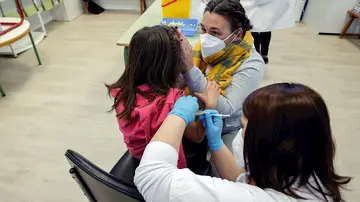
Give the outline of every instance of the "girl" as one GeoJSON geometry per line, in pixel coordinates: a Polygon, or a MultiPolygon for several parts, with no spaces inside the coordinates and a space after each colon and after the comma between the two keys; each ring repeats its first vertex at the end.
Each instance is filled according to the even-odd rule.
{"type": "MultiPolygon", "coordinates": [[[[116,111],[118,123],[120,130],[123,134],[124,140],[129,151],[135,158],[141,159],[144,149],[160,126],[167,115],[171,110],[176,100],[184,94],[180,88],[181,84],[181,71],[185,67],[182,59],[183,53],[180,47],[180,42],[182,39],[177,35],[176,28],[160,25],[152,27],[146,27],[136,32],[130,42],[128,60],[125,70],[121,77],[114,83],[107,86],[109,94],[115,99],[111,109],[116,111]]],[[[208,99],[206,103],[208,103],[207,107],[212,108],[210,103],[216,103],[219,94],[218,85],[214,82],[210,82],[207,89],[207,93],[211,94],[213,100],[208,99]]],[[[184,134],[189,138],[196,139],[199,134],[201,141],[205,136],[205,131],[197,130],[197,123],[192,123],[187,131],[192,132],[184,134]]],[[[187,167],[182,145],[179,152],[178,168],[183,168],[187,167]]]]}

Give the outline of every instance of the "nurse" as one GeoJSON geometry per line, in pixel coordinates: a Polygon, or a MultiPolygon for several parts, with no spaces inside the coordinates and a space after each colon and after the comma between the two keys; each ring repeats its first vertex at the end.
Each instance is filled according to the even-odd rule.
{"type": "Polygon", "coordinates": [[[243,6],[253,26],[252,33],[254,40],[254,44],[257,50],[262,56],[266,64],[269,62],[268,55],[271,38],[271,31],[293,27],[295,24],[295,10],[296,0],[240,0],[240,2],[243,6]]]}
{"type": "Polygon", "coordinates": [[[219,83],[221,90],[221,94],[218,100],[216,108],[219,113],[231,116],[223,119],[224,123],[222,132],[224,141],[231,151],[231,143],[241,127],[239,120],[242,112],[242,103],[248,95],[260,86],[260,82],[264,74],[264,70],[265,66],[262,57],[252,48],[254,41],[250,31],[252,27],[250,22],[246,15],[245,11],[238,0],[212,0],[207,5],[204,12],[201,24],[201,33],[200,38],[193,49],[184,36],[178,31],[179,36],[182,40],[182,46],[184,54],[184,60],[186,65],[183,71],[184,80],[187,85],[189,94],[195,94],[201,102],[206,102],[208,94],[206,93],[207,80],[213,80],[219,83]]]}
{"type": "Polygon", "coordinates": [[[236,165],[235,158],[230,151],[224,144],[221,135],[223,122],[216,111],[207,111],[202,118],[206,130],[206,134],[214,163],[222,179],[196,175],[188,169],[180,169],[176,168],[179,148],[185,126],[195,120],[195,114],[199,108],[196,97],[182,97],[175,103],[174,107],[146,148],[140,164],[136,170],[134,182],[146,201],[153,202],[223,201],[228,202],[236,201],[249,202],[268,202],[287,201],[291,202],[312,201],[330,201],[339,202],[344,200],[340,190],[351,181],[351,178],[338,175],[334,168],[335,144],[332,137],[328,110],[321,96],[309,87],[300,84],[284,83],[277,83],[257,90],[247,97],[243,105],[244,114],[241,119],[243,125],[244,147],[245,169],[241,169],[236,165]]]}

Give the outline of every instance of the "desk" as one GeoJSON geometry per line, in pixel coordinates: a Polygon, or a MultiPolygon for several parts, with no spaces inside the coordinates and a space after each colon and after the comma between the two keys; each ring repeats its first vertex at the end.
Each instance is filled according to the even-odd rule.
{"type": "MultiPolygon", "coordinates": [[[[153,26],[157,25],[161,22],[162,18],[162,8],[161,6],[162,0],[155,0],[151,6],[140,16],[122,36],[117,42],[116,44],[119,46],[124,46],[124,53],[125,65],[127,61],[128,48],[130,41],[135,32],[142,28],[146,26],[153,26]]],[[[199,37],[200,31],[199,33],[199,29],[197,33],[194,37],[186,37],[189,41],[193,46],[199,37]]]]}
{"type": "MultiPolygon", "coordinates": [[[[30,31],[30,23],[26,20],[24,20],[24,21],[20,26],[9,32],[1,36],[0,37],[0,48],[6,46],[10,45],[15,42],[19,40],[27,35],[29,35],[32,44],[34,49],[35,54],[37,58],[39,65],[41,65],[41,61],[32,35],[30,31]]],[[[4,17],[0,17],[0,22],[18,22],[22,19],[18,18],[4,17]]],[[[3,90],[1,86],[0,87],[0,94],[5,97],[5,93],[3,90]]],[[[7,26],[2,26],[5,30],[9,27],[7,26]]]]}

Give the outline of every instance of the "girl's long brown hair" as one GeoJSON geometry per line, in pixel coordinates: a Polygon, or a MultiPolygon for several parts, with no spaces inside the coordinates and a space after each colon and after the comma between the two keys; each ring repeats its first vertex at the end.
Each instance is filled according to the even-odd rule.
{"type": "Polygon", "coordinates": [[[296,190],[300,187],[308,188],[309,193],[315,193],[321,196],[321,201],[328,201],[327,197],[332,198],[336,202],[344,201],[340,191],[342,187],[350,182],[351,178],[342,176],[336,173],[334,165],[335,149],[335,144],[332,135],[328,110],[324,101],[320,95],[310,88],[301,84],[285,83],[278,83],[261,88],[250,94],[243,104],[243,114],[248,119],[248,123],[246,127],[244,141],[244,157],[249,174],[249,179],[255,181],[256,185],[261,188],[270,188],[296,198],[303,198],[296,190]],[[309,183],[310,177],[314,183],[309,183]]]}
{"type": "Polygon", "coordinates": [[[153,27],[146,27],[136,32],[130,41],[127,62],[125,70],[119,79],[114,83],[107,86],[109,95],[111,95],[112,90],[119,89],[119,91],[114,98],[114,102],[110,111],[116,110],[120,102],[124,107],[124,111],[117,111],[117,118],[130,121],[132,112],[135,106],[136,93],[138,93],[152,101],[156,96],[165,96],[168,92],[170,88],[174,87],[183,67],[182,56],[180,45],[180,41],[177,36],[175,28],[163,25],[158,25],[153,27]],[[152,89],[151,92],[144,92],[139,90],[138,85],[146,84],[152,89]]]}

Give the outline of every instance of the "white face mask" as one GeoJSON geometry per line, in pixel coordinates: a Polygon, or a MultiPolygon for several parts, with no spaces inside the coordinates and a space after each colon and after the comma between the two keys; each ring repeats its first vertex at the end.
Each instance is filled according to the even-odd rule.
{"type": "Polygon", "coordinates": [[[207,33],[203,34],[200,34],[201,49],[202,57],[205,58],[218,52],[224,49],[226,46],[225,42],[222,40],[207,33]]]}
{"type": "MultiPolygon", "coordinates": [[[[236,32],[233,32],[227,37],[223,40],[220,39],[207,33],[203,34],[200,34],[201,49],[202,57],[205,58],[219,52],[227,47],[224,41],[226,40],[234,34],[236,32]]],[[[231,44],[235,38],[230,42],[231,44]]],[[[239,33],[241,31],[240,29],[239,33]]]]}

